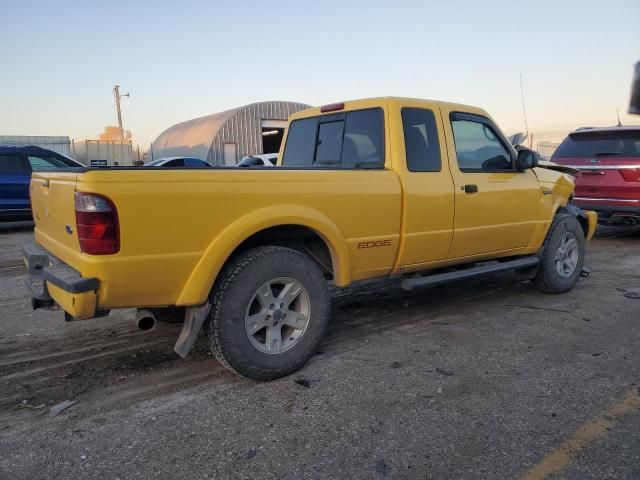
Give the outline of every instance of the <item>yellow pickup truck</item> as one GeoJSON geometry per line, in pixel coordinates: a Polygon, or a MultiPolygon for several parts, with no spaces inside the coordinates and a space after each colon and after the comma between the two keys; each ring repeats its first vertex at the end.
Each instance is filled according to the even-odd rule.
{"type": "Polygon", "coordinates": [[[570,290],[587,270],[583,267],[586,243],[594,233],[597,217],[570,204],[574,183],[571,172],[553,164],[539,165],[535,151],[513,148],[487,113],[479,108],[442,102],[400,98],[380,98],[343,102],[307,110],[292,116],[276,168],[212,168],[206,169],[88,168],[73,172],[34,173],[30,187],[36,242],[23,247],[33,308],[62,308],[67,320],[104,316],[110,309],[137,307],[140,328],[150,329],[158,319],[184,321],[175,351],[185,356],[204,325],[212,353],[230,370],[250,378],[268,381],[299,369],[313,353],[327,326],[330,309],[329,281],[341,288],[362,279],[398,275],[406,290],[507,270],[524,271],[541,291],[556,293],[570,290]]]}

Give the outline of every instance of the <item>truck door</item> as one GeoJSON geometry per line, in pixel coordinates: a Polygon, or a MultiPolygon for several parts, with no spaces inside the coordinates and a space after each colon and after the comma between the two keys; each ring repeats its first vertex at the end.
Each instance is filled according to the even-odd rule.
{"type": "Polygon", "coordinates": [[[453,241],[449,253],[449,259],[516,249],[527,246],[534,232],[538,219],[541,191],[537,178],[532,170],[518,171],[515,167],[515,152],[493,122],[486,116],[448,111],[443,108],[442,117],[448,134],[450,167],[455,189],[455,213],[453,241]]]}
{"type": "Polygon", "coordinates": [[[402,225],[402,241],[397,262],[404,271],[415,266],[447,258],[453,235],[454,202],[453,181],[446,161],[447,155],[443,127],[438,104],[424,101],[393,101],[396,108],[391,108],[393,135],[394,169],[401,179],[403,192],[402,225]]]}

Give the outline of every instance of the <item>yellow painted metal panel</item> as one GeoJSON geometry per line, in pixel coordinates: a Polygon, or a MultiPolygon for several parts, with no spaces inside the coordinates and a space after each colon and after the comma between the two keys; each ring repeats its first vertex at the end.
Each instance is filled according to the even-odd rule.
{"type": "Polygon", "coordinates": [[[47,287],[50,295],[61,308],[76,319],[88,319],[94,317],[96,309],[96,295],[94,291],[79,293],[70,293],[56,286],[47,281],[47,287]]]}
{"type": "Polygon", "coordinates": [[[462,171],[459,167],[450,116],[452,112],[472,113],[490,119],[489,115],[482,110],[443,103],[441,110],[444,127],[448,140],[447,144],[450,161],[449,167],[454,180],[454,197],[455,207],[454,236],[449,254],[449,258],[455,258],[526,247],[531,239],[540,220],[540,201],[542,194],[537,177],[531,169],[521,172],[495,173],[462,171]],[[467,193],[464,185],[476,185],[478,191],[474,193],[467,193]]]}
{"type": "Polygon", "coordinates": [[[453,235],[454,204],[453,199],[453,180],[448,167],[448,156],[439,106],[436,102],[412,99],[390,99],[389,104],[390,118],[389,125],[394,170],[398,173],[403,186],[401,239],[398,263],[403,266],[440,260],[447,258],[453,235]],[[403,107],[428,109],[434,113],[439,139],[442,167],[439,172],[412,172],[408,170],[406,161],[404,135],[401,112],[403,107]]]}
{"type": "MultiPolygon", "coordinates": [[[[155,171],[141,169],[89,171],[78,176],[77,191],[100,193],[111,199],[117,207],[121,234],[121,249],[118,254],[103,256],[83,255],[66,239],[62,224],[45,228],[36,224],[36,238],[39,243],[85,276],[103,280],[99,292],[100,308],[146,305],[197,304],[204,301],[219,270],[233,250],[249,236],[263,229],[279,225],[300,225],[309,227],[325,239],[332,254],[337,285],[346,285],[354,278],[366,278],[373,272],[391,272],[396,256],[400,226],[401,197],[398,176],[391,170],[325,171],[264,169],[184,170],[155,171]],[[372,239],[388,239],[393,243],[383,248],[356,248],[350,252],[347,246],[372,239]]],[[[61,215],[73,215],[73,207],[70,203],[61,215]]],[[[77,242],[74,234],[68,237],[77,242]]]]}
{"type": "Polygon", "coordinates": [[[597,212],[593,211],[584,211],[585,215],[587,216],[588,222],[588,231],[586,237],[586,241],[590,241],[595,233],[597,226],[598,216],[597,212]]]}

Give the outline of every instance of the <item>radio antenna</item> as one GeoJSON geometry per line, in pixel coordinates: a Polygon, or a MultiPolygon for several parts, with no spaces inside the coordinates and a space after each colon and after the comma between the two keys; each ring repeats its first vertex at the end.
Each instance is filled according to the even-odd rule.
{"type": "Polygon", "coordinates": [[[524,94],[523,83],[522,74],[520,74],[520,79],[521,95],[523,114],[526,132],[528,135],[528,126],[526,113],[525,104],[524,94]]]}
{"type": "Polygon", "coordinates": [[[623,126],[622,125],[619,114],[619,109],[616,109],[617,115],[618,124],[616,125],[619,127],[623,126]]]}

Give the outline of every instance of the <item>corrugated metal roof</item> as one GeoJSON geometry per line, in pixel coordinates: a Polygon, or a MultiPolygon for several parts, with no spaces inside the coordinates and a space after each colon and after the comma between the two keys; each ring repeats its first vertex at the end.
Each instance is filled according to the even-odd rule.
{"type": "Polygon", "coordinates": [[[12,135],[0,135],[0,145],[5,145],[26,146],[33,145],[52,150],[65,155],[69,156],[71,152],[70,147],[71,142],[69,136],[34,136],[12,135]]]}
{"type": "Polygon", "coordinates": [[[223,164],[223,143],[236,143],[239,158],[245,155],[262,153],[261,120],[287,120],[290,115],[311,107],[301,103],[281,101],[269,101],[256,103],[180,123],[173,126],[161,133],[153,143],[153,157],[158,158],[170,156],[189,156],[199,158],[214,164],[223,164]]]}

